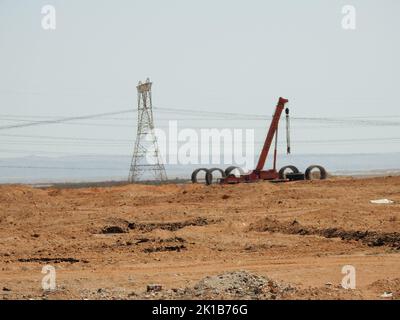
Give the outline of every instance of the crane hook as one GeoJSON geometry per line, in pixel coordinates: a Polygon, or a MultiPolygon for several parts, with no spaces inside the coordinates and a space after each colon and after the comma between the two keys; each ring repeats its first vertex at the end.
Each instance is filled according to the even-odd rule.
{"type": "Polygon", "coordinates": [[[290,144],[290,123],[289,112],[289,108],[287,108],[285,109],[286,117],[286,131],[287,149],[287,154],[289,154],[291,153],[290,144]]]}

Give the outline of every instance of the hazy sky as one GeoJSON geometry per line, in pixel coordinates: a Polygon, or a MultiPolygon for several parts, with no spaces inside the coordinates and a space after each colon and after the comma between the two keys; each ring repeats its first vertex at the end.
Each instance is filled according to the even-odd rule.
{"type": "MultiPolygon", "coordinates": [[[[400,20],[400,2],[396,0],[371,0],[349,1],[317,0],[297,1],[291,0],[259,1],[205,0],[200,1],[168,0],[125,1],[73,0],[0,0],[0,115],[58,117],[114,111],[136,107],[136,83],[148,77],[154,82],[153,91],[154,105],[161,108],[174,108],[270,115],[278,97],[283,96],[289,98],[293,117],[366,117],[370,120],[400,121],[400,46],[399,42],[400,20]],[[56,8],[56,30],[46,31],[41,27],[41,7],[48,3],[56,8]],[[342,7],[349,4],[356,8],[356,30],[342,29],[342,7]]],[[[120,147],[103,145],[75,146],[70,143],[41,144],[42,140],[12,137],[3,135],[34,135],[120,139],[129,140],[135,135],[134,118],[134,113],[126,119],[97,120],[92,123],[112,124],[110,126],[50,125],[0,131],[1,156],[36,154],[40,151],[80,153],[130,154],[132,147],[128,142],[120,147]]],[[[323,122],[319,124],[294,123],[292,140],[335,139],[400,138],[398,126],[329,125],[323,122]]],[[[400,151],[398,139],[356,143],[301,144],[292,148],[300,153],[323,152],[389,152],[400,151]]],[[[258,139],[263,140],[267,122],[241,121],[239,126],[263,128],[258,139]]],[[[16,123],[2,118],[0,125],[16,123]]],[[[227,121],[226,127],[236,126],[237,122],[227,121]]],[[[182,126],[191,126],[194,122],[182,122],[182,126]]],[[[160,125],[165,118],[156,114],[160,125]]],[[[196,126],[203,126],[204,122],[196,122],[196,126]]]]}

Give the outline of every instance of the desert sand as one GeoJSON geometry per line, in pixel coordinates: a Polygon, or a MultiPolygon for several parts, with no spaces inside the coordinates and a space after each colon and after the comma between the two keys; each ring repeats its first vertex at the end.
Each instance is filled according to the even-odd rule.
{"type": "Polygon", "coordinates": [[[21,185],[0,185],[0,299],[198,299],[202,298],[299,299],[400,299],[400,177],[349,178],[334,177],[327,180],[301,181],[282,183],[265,182],[250,184],[205,186],[201,184],[131,185],[95,188],[37,188],[21,185]],[[46,265],[55,266],[57,289],[49,291],[42,290],[42,268],[46,265]],[[356,271],[356,289],[344,289],[341,285],[344,265],[353,265],[356,271]],[[372,204],[369,200],[387,198],[393,200],[393,204],[372,204]],[[160,284],[161,291],[147,291],[147,285],[160,284]],[[388,297],[380,297],[386,292],[388,297]]]}

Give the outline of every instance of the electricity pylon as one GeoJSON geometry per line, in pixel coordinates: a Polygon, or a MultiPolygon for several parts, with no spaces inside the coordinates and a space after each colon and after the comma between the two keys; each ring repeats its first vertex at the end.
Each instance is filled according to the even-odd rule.
{"type": "Polygon", "coordinates": [[[133,182],[140,181],[144,176],[147,180],[146,174],[151,173],[155,180],[163,181],[167,180],[167,177],[164,165],[162,161],[158,146],[157,139],[154,131],[154,127],[151,90],[152,84],[148,78],[145,83],[139,82],[137,87],[138,97],[138,111],[137,132],[135,144],[128,181],[133,182]]]}

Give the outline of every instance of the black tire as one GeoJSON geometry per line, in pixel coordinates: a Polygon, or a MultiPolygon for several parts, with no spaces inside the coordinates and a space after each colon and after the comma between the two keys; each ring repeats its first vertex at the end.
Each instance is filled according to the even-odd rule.
{"type": "Polygon", "coordinates": [[[221,175],[222,178],[226,177],[225,172],[225,171],[219,168],[210,168],[212,169],[208,169],[209,173],[209,175],[206,175],[206,179],[209,179],[209,181],[207,181],[207,185],[212,184],[213,176],[213,172],[215,171],[219,171],[221,175]]]}
{"type": "Polygon", "coordinates": [[[288,173],[286,174],[286,178],[290,180],[291,181],[298,181],[303,180],[305,179],[305,175],[306,174],[298,172],[300,173],[288,173]]]}
{"type": "Polygon", "coordinates": [[[191,179],[192,183],[198,183],[197,176],[199,172],[204,171],[206,174],[206,179],[205,177],[206,183],[207,186],[210,183],[207,183],[213,179],[210,179],[210,174],[209,169],[205,168],[200,168],[195,170],[194,170],[191,176],[191,179]]]}
{"type": "Polygon", "coordinates": [[[231,166],[225,169],[225,176],[229,176],[231,173],[233,171],[237,169],[238,170],[240,174],[244,174],[244,171],[239,167],[235,166],[231,166]]]}
{"type": "Polygon", "coordinates": [[[308,167],[305,172],[305,178],[308,180],[312,180],[312,174],[311,174],[313,169],[318,169],[320,172],[320,179],[323,180],[327,178],[327,173],[325,169],[322,166],[318,165],[312,165],[308,167]]]}
{"type": "Polygon", "coordinates": [[[293,172],[291,173],[299,173],[299,172],[298,168],[292,165],[290,165],[282,167],[279,171],[279,179],[286,179],[286,175],[285,172],[288,168],[289,169],[293,172]]]}

